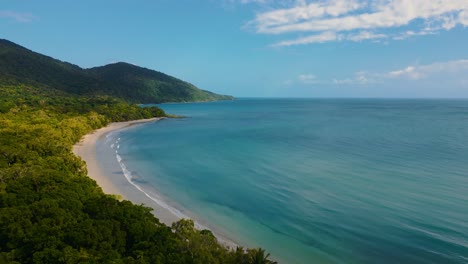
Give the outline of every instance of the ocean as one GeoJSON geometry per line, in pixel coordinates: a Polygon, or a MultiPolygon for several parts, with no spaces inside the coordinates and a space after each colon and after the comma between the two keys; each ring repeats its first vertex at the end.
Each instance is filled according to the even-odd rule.
{"type": "Polygon", "coordinates": [[[193,218],[202,227],[209,228],[243,246],[265,248],[279,263],[468,263],[468,100],[356,99],[240,99],[233,101],[201,103],[165,104],[159,105],[168,113],[186,116],[180,119],[168,119],[136,126],[111,134],[106,143],[118,146],[118,156],[127,176],[133,183],[180,216],[193,218]]]}

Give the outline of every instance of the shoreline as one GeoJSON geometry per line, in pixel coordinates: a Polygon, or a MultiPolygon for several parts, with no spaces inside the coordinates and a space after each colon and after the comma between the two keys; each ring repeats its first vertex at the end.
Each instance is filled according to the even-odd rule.
{"type": "Polygon", "coordinates": [[[89,177],[97,182],[98,186],[102,189],[105,194],[119,195],[125,197],[125,195],[119,189],[109,178],[104,175],[105,174],[100,167],[97,159],[97,155],[95,147],[98,140],[110,133],[134,125],[158,121],[162,118],[153,118],[149,119],[144,119],[132,121],[116,122],[111,123],[106,126],[91,132],[82,137],[79,142],[72,146],[72,153],[86,162],[86,165],[89,177]]]}
{"type": "Polygon", "coordinates": [[[194,220],[196,229],[210,229],[217,238],[219,243],[232,249],[236,248],[238,244],[229,239],[225,236],[219,234],[210,228],[201,225],[194,219],[183,214],[181,215],[178,209],[168,206],[166,202],[156,195],[159,198],[154,198],[139,186],[132,182],[127,175],[128,171],[122,163],[118,160],[119,156],[116,151],[115,156],[109,156],[113,153],[103,153],[106,158],[104,161],[98,159],[101,153],[98,153],[97,145],[99,141],[105,139],[105,137],[111,133],[116,132],[134,125],[157,122],[165,117],[156,117],[158,118],[143,119],[131,121],[119,122],[114,122],[109,124],[105,127],[95,130],[81,138],[79,142],[72,146],[72,153],[86,162],[87,174],[91,179],[95,180],[98,186],[102,189],[105,194],[114,195],[120,200],[128,200],[135,204],[149,207],[153,209],[152,213],[163,223],[170,227],[172,223],[184,218],[189,218],[194,220]]]}

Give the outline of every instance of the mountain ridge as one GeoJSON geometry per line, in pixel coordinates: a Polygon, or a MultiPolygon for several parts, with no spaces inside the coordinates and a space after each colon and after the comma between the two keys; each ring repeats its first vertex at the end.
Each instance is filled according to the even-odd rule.
{"type": "Polygon", "coordinates": [[[151,103],[174,102],[233,100],[232,96],[221,95],[201,89],[192,84],[158,71],[123,62],[119,62],[86,69],[74,64],[56,59],[52,57],[35,52],[8,40],[0,39],[0,81],[9,83],[13,82],[38,86],[45,89],[51,89],[79,95],[105,95],[119,98],[134,103],[151,103]]]}

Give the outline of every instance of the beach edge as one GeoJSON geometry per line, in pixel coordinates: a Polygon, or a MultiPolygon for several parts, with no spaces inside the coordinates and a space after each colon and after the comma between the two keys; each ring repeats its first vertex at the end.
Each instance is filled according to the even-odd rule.
{"type": "MultiPolygon", "coordinates": [[[[133,120],[134,121],[113,122],[104,127],[95,130],[87,134],[80,139],[80,141],[73,145],[72,150],[73,154],[85,161],[87,170],[87,176],[95,181],[105,194],[112,195],[121,200],[127,200],[137,204],[142,204],[153,209],[153,213],[156,217],[155,211],[160,221],[169,226],[174,222],[180,220],[177,216],[157,205],[148,201],[144,201],[144,197],[138,200],[134,199],[136,191],[131,189],[136,188],[131,185],[125,186],[118,184],[113,180],[111,178],[116,175],[110,175],[110,172],[102,168],[101,164],[98,160],[97,145],[98,141],[110,133],[114,132],[136,125],[159,121],[165,117],[154,117],[156,118],[133,120]]],[[[116,169],[121,170],[120,166],[116,169]]]]}
{"type": "MultiPolygon", "coordinates": [[[[95,130],[82,137],[79,142],[73,145],[72,150],[73,154],[85,161],[87,169],[87,176],[95,181],[105,194],[109,195],[113,195],[120,200],[127,200],[135,204],[140,204],[144,206],[152,208],[153,215],[159,219],[163,223],[170,227],[175,222],[179,221],[181,218],[145,195],[145,193],[138,189],[123,176],[113,180],[116,177],[111,172],[104,169],[98,160],[97,145],[98,141],[110,133],[114,132],[136,125],[159,121],[167,117],[154,117],[156,118],[133,120],[134,121],[115,122],[111,123],[104,127],[95,130]]],[[[235,249],[239,244],[226,236],[219,234],[219,230],[213,232],[220,243],[228,248],[235,249]]],[[[122,168],[115,165],[115,169],[122,171],[122,168]]],[[[201,227],[206,228],[200,225],[197,229],[201,227]]]]}

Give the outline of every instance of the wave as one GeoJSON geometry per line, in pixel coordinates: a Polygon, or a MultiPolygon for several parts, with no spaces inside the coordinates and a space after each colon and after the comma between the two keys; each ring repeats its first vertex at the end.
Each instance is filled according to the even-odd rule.
{"type": "Polygon", "coordinates": [[[175,208],[170,206],[160,198],[158,197],[153,197],[156,195],[151,195],[145,191],[144,192],[143,188],[135,183],[132,178],[132,173],[128,170],[126,166],[122,161],[123,160],[116,150],[116,158],[118,162],[127,181],[153,201],[157,203],[160,206],[166,209],[179,218],[188,218],[188,216],[187,216],[180,211],[175,208]]]}
{"type": "Polygon", "coordinates": [[[112,140],[116,138],[118,132],[111,133],[107,134],[105,142],[111,149],[115,150],[115,156],[126,180],[133,186],[151,200],[161,207],[167,210],[179,219],[193,219],[195,228],[199,230],[204,230],[204,229],[212,231],[220,243],[232,248],[236,248],[238,245],[237,243],[220,235],[215,231],[208,227],[201,224],[178,209],[168,204],[164,199],[160,197],[156,194],[152,193],[151,194],[144,190],[141,186],[136,183],[131,171],[127,167],[124,163],[123,158],[119,155],[120,143],[121,139],[119,136],[113,143],[112,140]]]}
{"type": "MultiPolygon", "coordinates": [[[[142,187],[136,184],[133,180],[132,173],[123,162],[122,157],[118,154],[118,150],[115,151],[115,156],[124,175],[127,181],[146,196],[160,206],[164,208],[180,219],[185,218],[190,218],[177,209],[171,206],[170,206],[159,197],[153,197],[157,195],[151,195],[145,191],[142,187]]],[[[121,138],[119,136],[115,142],[110,145],[111,150],[116,146],[117,150],[120,148],[119,142],[121,138]]],[[[109,133],[106,137],[106,143],[109,143],[113,136],[113,133],[109,133]]]]}

